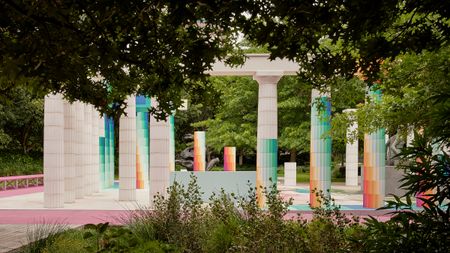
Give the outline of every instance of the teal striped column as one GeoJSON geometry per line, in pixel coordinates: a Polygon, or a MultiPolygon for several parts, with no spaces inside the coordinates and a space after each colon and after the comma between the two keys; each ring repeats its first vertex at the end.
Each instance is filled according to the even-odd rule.
{"type": "Polygon", "coordinates": [[[105,187],[105,137],[105,123],[104,116],[99,119],[99,125],[98,123],[99,129],[98,128],[99,134],[99,168],[98,166],[99,171],[100,189],[104,189],[105,187]]]}
{"type": "Polygon", "coordinates": [[[331,186],[331,146],[332,146],[330,134],[330,129],[331,105],[329,95],[314,89],[312,90],[311,105],[311,125],[310,148],[310,207],[318,207],[320,204],[320,200],[316,194],[318,192],[322,191],[323,194],[327,194],[331,186]]]}
{"type": "Polygon", "coordinates": [[[111,187],[112,187],[114,182],[115,176],[115,141],[114,136],[115,138],[114,127],[114,122],[113,118],[110,118],[109,123],[109,139],[110,137],[109,144],[109,171],[108,186],[111,187]]]}
{"type": "Polygon", "coordinates": [[[149,119],[149,115],[148,111],[150,107],[150,98],[143,96],[136,96],[136,132],[137,136],[136,163],[136,185],[137,189],[141,189],[148,188],[149,182],[149,119]]]}
{"type": "Polygon", "coordinates": [[[110,129],[109,131],[110,126],[109,122],[109,118],[105,113],[104,118],[104,129],[105,133],[104,150],[104,169],[103,167],[104,173],[104,183],[103,181],[104,188],[108,188],[111,187],[110,182],[109,184],[110,174],[110,129]]]}

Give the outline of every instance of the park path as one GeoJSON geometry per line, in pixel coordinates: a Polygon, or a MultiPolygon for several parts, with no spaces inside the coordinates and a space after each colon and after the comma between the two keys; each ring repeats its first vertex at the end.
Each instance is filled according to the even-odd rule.
{"type": "Polygon", "coordinates": [[[0,252],[2,253],[11,251],[20,247],[27,242],[27,230],[29,226],[30,225],[24,224],[0,224],[0,252]]]}

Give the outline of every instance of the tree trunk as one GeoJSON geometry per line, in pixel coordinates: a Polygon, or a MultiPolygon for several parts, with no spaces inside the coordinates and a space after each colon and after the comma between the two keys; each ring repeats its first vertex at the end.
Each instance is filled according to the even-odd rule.
{"type": "Polygon", "coordinates": [[[244,153],[240,152],[239,157],[239,161],[238,162],[239,166],[242,166],[243,164],[243,154],[244,153]]]}
{"type": "Polygon", "coordinates": [[[296,162],[296,158],[297,152],[296,148],[292,148],[290,151],[290,162],[296,162]]]}

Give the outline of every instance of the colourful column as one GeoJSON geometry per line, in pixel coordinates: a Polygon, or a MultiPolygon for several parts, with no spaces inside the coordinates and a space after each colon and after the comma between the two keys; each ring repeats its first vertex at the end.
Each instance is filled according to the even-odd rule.
{"type": "Polygon", "coordinates": [[[99,168],[98,166],[99,171],[99,175],[100,185],[99,184],[100,189],[102,189],[106,188],[105,179],[105,121],[104,117],[100,117],[98,125],[99,125],[98,133],[99,131],[99,168]]]}
{"type": "Polygon", "coordinates": [[[110,117],[109,122],[109,165],[109,171],[108,186],[111,187],[113,186],[115,177],[115,136],[114,123],[114,119],[110,117]]]}
{"type": "Polygon", "coordinates": [[[143,96],[136,96],[136,132],[137,136],[136,159],[136,188],[141,189],[148,188],[148,177],[149,155],[150,157],[149,148],[149,133],[148,110],[150,107],[150,98],[143,96]]]}
{"type": "Polygon", "coordinates": [[[170,171],[175,171],[175,121],[174,114],[173,114],[169,116],[170,132],[170,137],[169,156],[170,160],[169,161],[169,167],[170,171]]]}
{"type": "MultiPolygon", "coordinates": [[[[364,150],[363,195],[363,206],[367,208],[378,208],[384,206],[385,188],[385,160],[386,156],[385,135],[385,130],[381,128],[370,134],[366,133],[364,139],[364,150]]],[[[373,87],[367,92],[372,103],[380,103],[382,95],[380,90],[373,87]]]]}
{"type": "Polygon", "coordinates": [[[345,183],[349,186],[358,186],[358,138],[357,127],[358,127],[355,115],[356,109],[347,109],[343,112],[348,114],[350,118],[351,122],[349,127],[347,130],[346,156],[346,178],[345,183]]]}
{"type": "Polygon", "coordinates": [[[195,131],[194,134],[194,171],[205,171],[206,163],[206,145],[205,140],[206,142],[205,136],[205,132],[203,131],[195,131]]]}
{"type": "Polygon", "coordinates": [[[111,177],[110,172],[111,174],[110,167],[110,128],[110,119],[105,113],[104,115],[105,137],[105,151],[104,155],[105,159],[105,166],[104,171],[105,177],[104,184],[105,188],[108,188],[112,186],[110,182],[111,177]]]}
{"type": "MultiPolygon", "coordinates": [[[[163,196],[167,196],[166,191],[169,186],[170,180],[169,157],[170,135],[170,125],[167,119],[158,121],[152,114],[150,117],[150,171],[149,169],[150,177],[150,202],[152,205],[155,195],[160,194],[163,196]]],[[[157,99],[151,98],[151,106],[158,107],[157,99]]]]}
{"type": "Polygon", "coordinates": [[[331,137],[329,136],[330,130],[331,105],[329,95],[314,89],[312,90],[311,105],[311,124],[310,157],[310,207],[318,207],[320,204],[320,198],[315,194],[321,191],[324,194],[329,194],[331,183],[331,137]]]}
{"type": "Polygon", "coordinates": [[[224,147],[224,171],[236,171],[236,147],[224,147]]]}
{"type": "Polygon", "coordinates": [[[265,201],[264,188],[270,188],[273,184],[277,182],[277,128],[277,84],[283,73],[281,72],[258,72],[252,77],[259,83],[258,96],[258,103],[257,138],[256,186],[258,205],[261,207],[265,205],[265,201]]]}
{"type": "Polygon", "coordinates": [[[75,164],[76,160],[75,155],[76,148],[75,139],[75,106],[67,101],[64,101],[64,183],[65,203],[71,203],[75,202],[75,164]]]}
{"type": "Polygon", "coordinates": [[[136,97],[131,96],[126,100],[127,106],[125,109],[125,115],[120,116],[119,135],[119,201],[132,201],[136,200],[136,149],[137,145],[136,140],[136,97]]]}
{"type": "Polygon", "coordinates": [[[62,208],[64,205],[64,108],[62,96],[60,93],[55,95],[51,94],[45,97],[44,108],[44,207],[49,208],[62,208]]]}

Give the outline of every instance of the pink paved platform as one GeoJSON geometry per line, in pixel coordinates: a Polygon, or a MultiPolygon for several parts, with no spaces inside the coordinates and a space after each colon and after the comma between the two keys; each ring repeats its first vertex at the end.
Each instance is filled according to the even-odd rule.
{"type": "Polygon", "coordinates": [[[12,189],[4,191],[0,191],[0,198],[4,197],[8,197],[21,195],[35,193],[39,192],[43,192],[44,187],[42,186],[36,186],[34,187],[22,188],[16,189],[12,189]]]}
{"type": "Polygon", "coordinates": [[[112,224],[122,224],[124,219],[130,212],[126,210],[0,210],[0,224],[51,224],[55,223],[70,224],[77,224],[100,223],[109,222],[112,224]]]}

